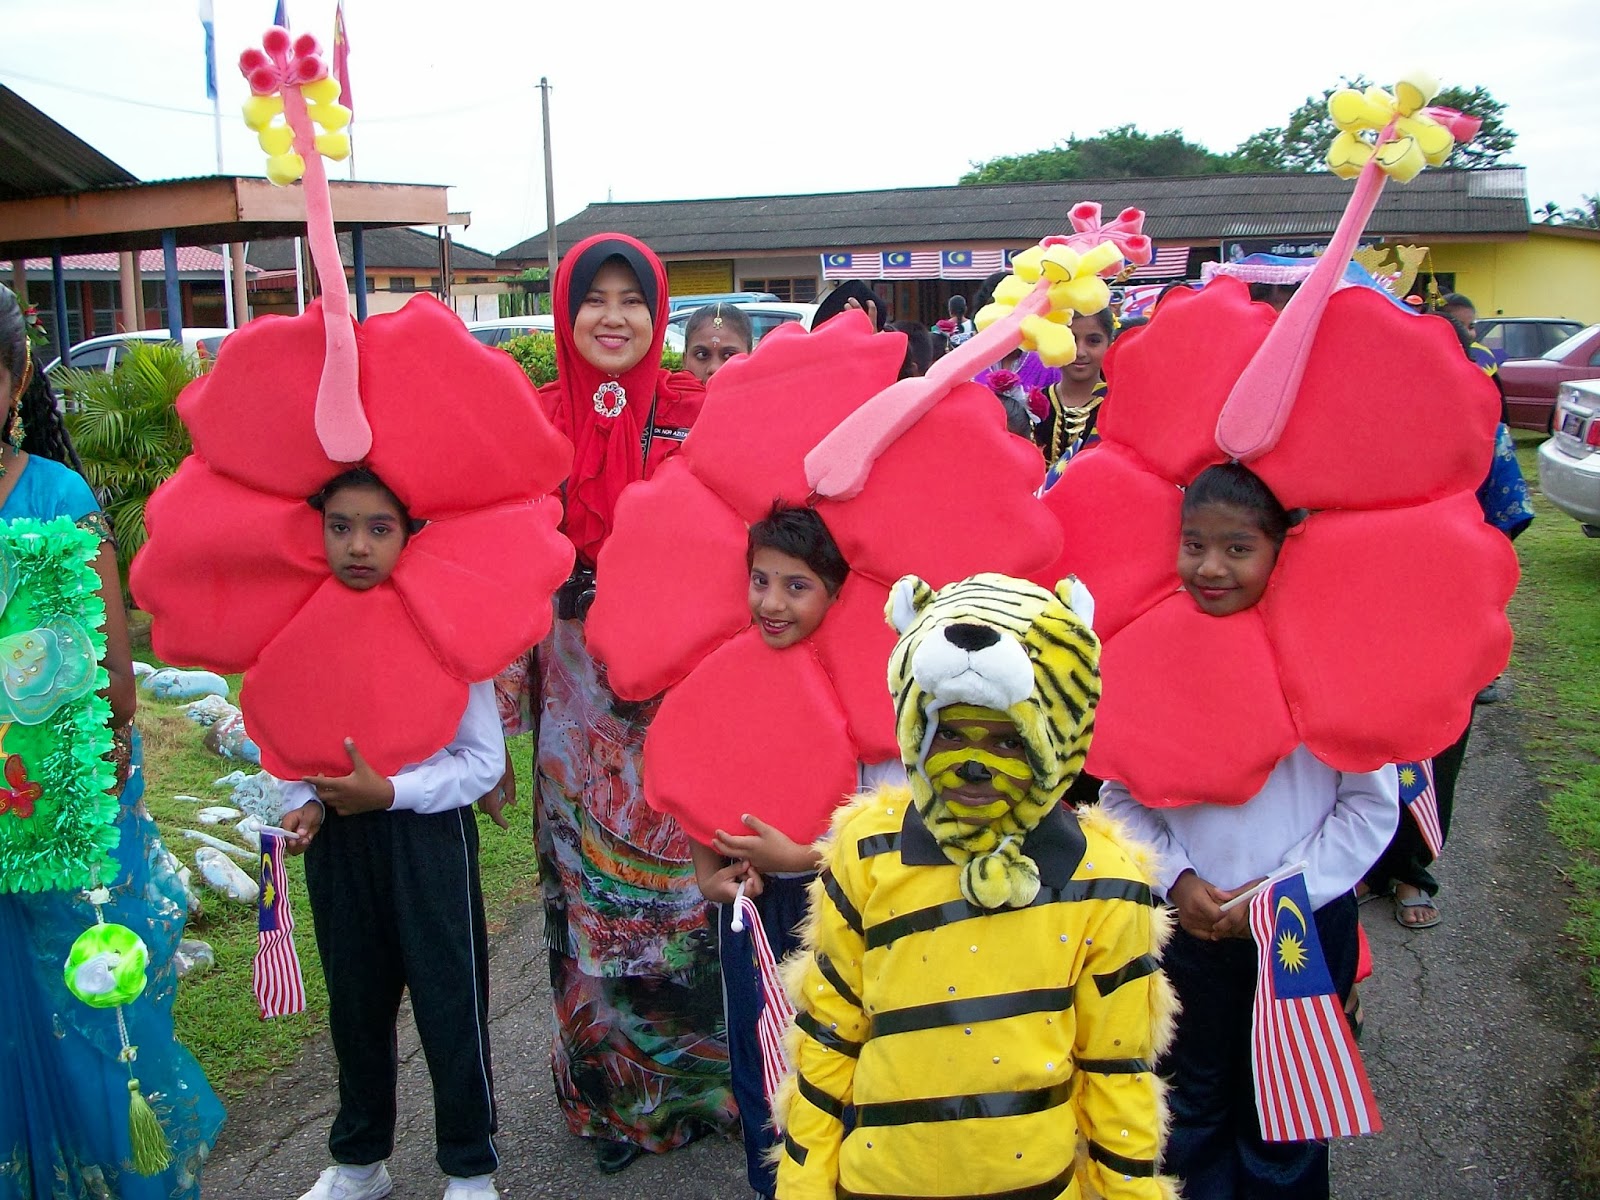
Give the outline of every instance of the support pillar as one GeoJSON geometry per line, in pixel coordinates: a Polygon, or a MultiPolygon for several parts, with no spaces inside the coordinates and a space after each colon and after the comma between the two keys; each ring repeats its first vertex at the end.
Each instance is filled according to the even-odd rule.
{"type": "Polygon", "coordinates": [[[165,294],[168,313],[168,330],[170,338],[181,345],[184,320],[178,266],[176,232],[172,228],[162,231],[162,244],[165,294]]]}
{"type": "Polygon", "coordinates": [[[143,305],[141,291],[136,274],[135,251],[121,251],[119,256],[120,306],[120,332],[133,332],[141,329],[143,322],[143,305]]]}

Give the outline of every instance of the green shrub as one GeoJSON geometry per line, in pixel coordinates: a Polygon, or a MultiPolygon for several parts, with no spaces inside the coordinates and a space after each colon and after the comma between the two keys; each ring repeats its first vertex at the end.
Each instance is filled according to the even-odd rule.
{"type": "MultiPolygon", "coordinates": [[[[544,333],[530,333],[501,343],[500,348],[511,354],[534,384],[541,387],[557,378],[556,348],[554,335],[544,333]]],[[[670,371],[682,370],[682,355],[663,346],[661,365],[670,371]]]]}

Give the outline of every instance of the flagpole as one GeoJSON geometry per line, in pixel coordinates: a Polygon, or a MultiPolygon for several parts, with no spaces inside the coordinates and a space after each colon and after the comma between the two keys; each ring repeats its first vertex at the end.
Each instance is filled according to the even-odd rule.
{"type": "MultiPolygon", "coordinates": [[[[213,110],[215,165],[217,177],[224,175],[220,90],[217,80],[215,56],[214,9],[213,0],[199,0],[198,13],[205,35],[206,61],[206,88],[213,110]]],[[[225,325],[229,330],[236,326],[232,280],[232,266],[229,245],[225,242],[220,245],[222,265],[222,285],[224,304],[225,325]]]]}

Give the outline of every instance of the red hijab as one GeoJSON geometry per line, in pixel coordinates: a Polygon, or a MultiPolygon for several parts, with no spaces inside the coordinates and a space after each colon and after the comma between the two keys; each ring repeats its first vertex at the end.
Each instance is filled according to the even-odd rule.
{"type": "Polygon", "coordinates": [[[666,273],[657,256],[640,241],[619,233],[603,233],[580,242],[559,265],[554,283],[558,378],[540,390],[554,425],[574,444],[573,466],[566,485],[564,529],[582,560],[592,565],[611,530],[616,500],[626,485],[647,477],[664,457],[675,451],[699,412],[704,388],[686,372],[670,373],[659,366],[668,308],[666,273]],[[640,362],[619,376],[592,366],[578,351],[572,331],[576,316],[601,266],[615,258],[634,272],[652,312],[652,338],[640,362]],[[613,383],[622,387],[622,396],[600,388],[613,383]],[[651,432],[648,465],[645,460],[646,432],[651,432]],[[614,416],[604,415],[621,402],[621,411],[614,416]]]}

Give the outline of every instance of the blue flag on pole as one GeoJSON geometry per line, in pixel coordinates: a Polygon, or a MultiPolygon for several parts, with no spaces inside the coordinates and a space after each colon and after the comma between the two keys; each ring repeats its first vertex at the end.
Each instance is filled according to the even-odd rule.
{"type": "Polygon", "coordinates": [[[216,100],[218,96],[215,47],[213,0],[199,0],[199,17],[203,26],[205,43],[205,82],[207,99],[216,100]]]}
{"type": "Polygon", "coordinates": [[[273,22],[275,26],[281,27],[286,29],[290,28],[286,12],[286,0],[277,0],[273,22]]]}

